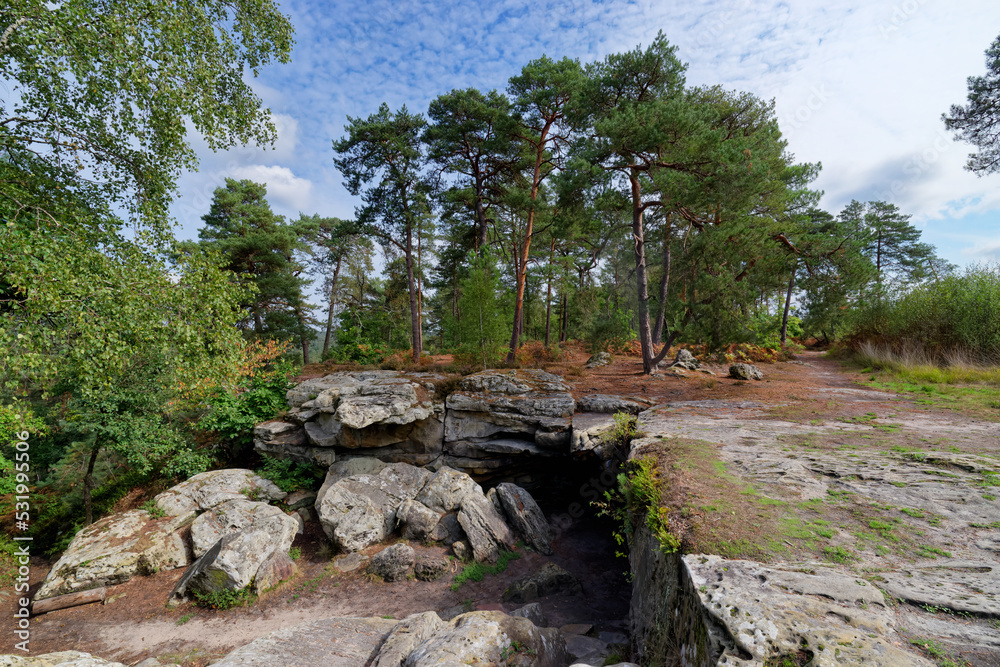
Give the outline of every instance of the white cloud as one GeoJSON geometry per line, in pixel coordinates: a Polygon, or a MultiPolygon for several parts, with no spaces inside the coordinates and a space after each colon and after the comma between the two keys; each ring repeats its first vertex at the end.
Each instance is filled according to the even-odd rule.
{"type": "Polygon", "coordinates": [[[651,42],[661,28],[689,66],[688,81],[693,84],[719,84],[773,99],[791,150],[800,161],[822,162],[825,168],[815,186],[826,191],[822,204],[835,213],[850,200],[883,197],[893,201],[925,228],[926,240],[950,248],[949,260],[964,263],[971,255],[944,233],[964,216],[978,216],[978,236],[1000,242],[981,214],[1000,210],[999,177],[978,178],[962,169],[971,147],[953,142],[943,131],[940,115],[966,98],[966,77],[983,72],[985,51],[1000,27],[1000,5],[993,0],[939,3],[928,0],[789,2],[785,0],[637,0],[603,3],[590,0],[499,0],[491,3],[372,0],[360,4],[337,0],[287,0],[282,7],[295,24],[297,41],[291,64],[270,66],[251,84],[274,113],[280,138],[273,152],[247,148],[215,155],[199,147],[204,172],[181,179],[189,226],[205,213],[212,192],[226,175],[251,174],[267,182],[276,210],[350,216],[356,201],[345,192],[333,164],[331,142],[342,134],[347,116],[367,116],[385,100],[393,109],[405,103],[412,111],[423,111],[432,97],[456,87],[499,88],[528,61],[541,55],[577,57],[585,62],[651,42]]]}
{"type": "Polygon", "coordinates": [[[262,165],[248,165],[237,167],[231,171],[231,178],[246,179],[267,185],[268,200],[274,210],[287,216],[297,217],[299,211],[309,212],[313,184],[310,180],[298,177],[289,168],[275,165],[268,166],[262,165]]]}

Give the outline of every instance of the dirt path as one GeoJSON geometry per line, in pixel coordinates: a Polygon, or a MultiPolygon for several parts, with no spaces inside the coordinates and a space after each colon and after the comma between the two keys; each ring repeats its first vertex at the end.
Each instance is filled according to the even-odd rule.
{"type": "MultiPolygon", "coordinates": [[[[592,371],[581,370],[585,354],[577,352],[548,369],[566,375],[577,396],[593,393],[631,396],[657,406],[656,419],[676,436],[715,443],[730,471],[782,498],[791,487],[806,489],[797,500],[825,497],[842,482],[863,486],[863,479],[847,480],[815,471],[870,451],[897,469],[910,462],[923,469],[935,468],[912,454],[924,451],[963,456],[1000,454],[1000,425],[921,403],[918,398],[867,389],[856,384],[864,378],[815,353],[803,353],[797,362],[762,365],[766,381],[745,384],[723,377],[726,367],[709,365],[715,376],[692,372],[689,377],[643,376],[637,358],[619,358],[613,365],[592,371]]],[[[163,604],[181,571],[163,572],[115,587],[112,603],[62,610],[32,620],[31,653],[76,649],[132,664],[151,656],[195,667],[274,630],[329,616],[401,616],[429,609],[451,614],[470,609],[514,609],[501,602],[503,590],[515,579],[537,568],[547,559],[528,551],[503,574],[450,591],[451,576],[437,582],[371,583],[361,573],[333,574],[318,524],[312,522],[294,544],[302,550],[298,574],[248,608],[223,611],[204,610],[190,605],[168,610],[163,604]]],[[[545,507],[560,529],[552,560],[574,573],[584,582],[584,595],[542,599],[551,626],[575,622],[594,623],[606,630],[622,629],[631,587],[622,574],[628,565],[615,557],[610,527],[588,516],[574,522],[562,510],[575,499],[564,498],[566,505],[545,507]]],[[[1000,531],[968,533],[968,515],[942,516],[937,526],[922,526],[944,539],[994,546],[961,553],[968,557],[995,558],[1000,531]]],[[[821,553],[823,545],[865,552],[847,529],[827,544],[797,547],[783,557],[821,553]]],[[[13,598],[0,600],[0,653],[13,652],[12,625],[13,598]]],[[[942,472],[982,478],[982,474],[959,470],[952,458],[936,465],[942,472]]],[[[47,572],[48,563],[35,559],[31,579],[37,585],[47,572]]],[[[924,473],[921,478],[898,478],[902,486],[943,479],[924,473]]],[[[442,548],[414,545],[420,554],[443,555],[442,548]]],[[[897,568],[903,557],[885,557],[885,569],[897,568]]],[[[987,623],[975,621],[976,632],[991,630],[987,623]]],[[[983,505],[994,510],[994,519],[1000,519],[1000,505],[983,505]]],[[[882,476],[909,474],[886,470],[882,476]]],[[[850,507],[835,510],[850,516],[850,507]]],[[[921,508],[913,498],[913,512],[921,508]]]]}

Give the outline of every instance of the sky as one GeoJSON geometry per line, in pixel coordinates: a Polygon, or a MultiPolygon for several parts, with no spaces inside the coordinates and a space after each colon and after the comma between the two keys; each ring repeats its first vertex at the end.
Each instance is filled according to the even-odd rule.
{"type": "Polygon", "coordinates": [[[251,84],[273,115],[280,136],[272,149],[243,147],[215,154],[194,140],[201,162],[198,172],[184,173],[172,212],[180,224],[178,237],[194,239],[215,190],[229,177],[265,182],[274,211],[295,219],[301,213],[351,218],[358,201],[347,193],[333,162],[332,142],[343,136],[347,117],[367,117],[382,103],[424,113],[433,97],[456,88],[501,89],[529,61],[543,55],[575,58],[584,63],[649,44],[661,30],[688,65],[687,80],[690,85],[719,85],[774,100],[780,125],[797,162],[822,162],[822,173],[812,186],[825,192],[819,206],[835,214],[853,199],[890,201],[907,214],[943,257],[958,265],[1000,261],[1000,174],[980,177],[962,169],[973,147],[953,140],[940,119],[952,104],[965,103],[968,76],[985,74],[985,50],[1000,32],[1000,4],[994,0],[898,0],[891,2],[847,0],[671,0],[667,1],[497,0],[491,2],[372,0],[361,2],[290,0],[279,4],[297,31],[291,63],[269,65],[251,84]]]}

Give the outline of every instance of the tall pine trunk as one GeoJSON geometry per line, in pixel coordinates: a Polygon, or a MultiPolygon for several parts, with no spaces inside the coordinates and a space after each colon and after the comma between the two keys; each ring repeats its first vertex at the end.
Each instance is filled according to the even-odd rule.
{"type": "Polygon", "coordinates": [[[339,257],[333,274],[328,303],[328,315],[324,340],[322,355],[325,359],[329,348],[332,333],[334,312],[335,312],[337,297],[337,284],[343,257],[339,257]]]}
{"type": "MultiPolygon", "coordinates": [[[[641,184],[638,171],[633,169],[629,175],[631,187],[633,215],[632,226],[638,297],[638,311],[637,315],[644,374],[651,374],[667,352],[671,341],[666,342],[658,355],[655,351],[650,328],[648,282],[646,267],[641,184]]],[[[669,338],[674,338],[674,333],[669,338]]]]}
{"type": "Polygon", "coordinates": [[[790,307],[790,303],[794,286],[797,267],[798,262],[796,261],[790,276],[784,305],[781,330],[780,339],[783,346],[786,342],[787,336],[787,329],[790,307]]]}
{"type": "Polygon", "coordinates": [[[91,451],[86,472],[84,476],[83,485],[83,497],[85,513],[85,521],[88,526],[92,524],[94,520],[93,516],[92,499],[92,490],[94,486],[93,474],[100,447],[96,439],[91,451]]]}
{"type": "Polygon", "coordinates": [[[415,363],[419,363],[421,354],[421,327],[420,312],[418,306],[417,288],[414,270],[412,234],[413,226],[407,224],[405,248],[405,260],[407,271],[411,320],[412,359],[415,363]]]}

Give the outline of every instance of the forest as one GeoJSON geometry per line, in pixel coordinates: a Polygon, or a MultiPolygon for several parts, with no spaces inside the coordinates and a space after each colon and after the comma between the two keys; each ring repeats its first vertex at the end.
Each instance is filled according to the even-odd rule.
{"type": "MultiPolygon", "coordinates": [[[[0,74],[18,90],[0,109],[0,444],[24,430],[32,435],[31,467],[15,471],[11,447],[0,445],[0,495],[25,482],[38,488],[35,532],[55,554],[76,531],[132,493],[150,494],[171,480],[217,466],[257,461],[249,447],[251,427],[283,410],[285,389],[304,364],[411,369],[450,354],[449,372],[533,364],[558,358],[567,344],[632,356],[646,375],[679,344],[710,352],[767,350],[786,357],[804,345],[920,342],[934,359],[959,349],[983,361],[1000,349],[1000,272],[990,265],[958,270],[923,240],[909,213],[886,201],[854,201],[836,212],[818,208],[822,193],[812,187],[822,165],[796,162],[779,128],[774,101],[719,86],[690,85],[677,50],[661,32],[650,44],[592,62],[544,57],[525,63],[503,90],[443,89],[422,113],[383,104],[365,117],[352,117],[328,152],[357,206],[350,220],[310,211],[290,220],[271,211],[265,184],[232,178],[216,191],[196,240],[177,241],[168,212],[180,172],[197,166],[187,132],[198,132],[213,149],[274,141],[276,127],[241,73],[289,60],[293,26],[271,3],[149,2],[165,19],[156,26],[142,20],[140,9],[123,8],[121,16],[90,20],[25,0],[15,0],[1,15],[0,74]]],[[[975,171],[997,171],[987,156],[996,136],[976,133],[983,116],[972,91],[969,107],[954,106],[945,120],[958,137],[984,148],[975,171]]],[[[979,81],[997,96],[996,70],[979,81]]],[[[286,463],[265,461],[282,474],[296,474],[286,463]]],[[[988,53],[1000,64],[1000,39],[988,53]]]]}

